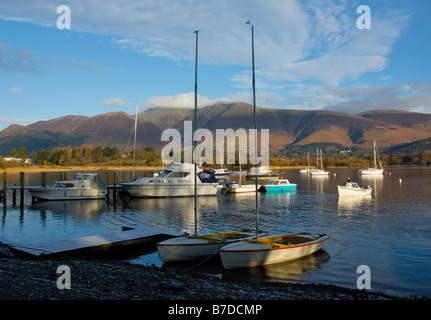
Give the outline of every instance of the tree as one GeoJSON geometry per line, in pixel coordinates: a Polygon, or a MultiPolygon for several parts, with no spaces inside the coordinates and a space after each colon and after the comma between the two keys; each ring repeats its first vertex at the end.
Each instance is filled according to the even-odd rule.
{"type": "Polygon", "coordinates": [[[26,151],[26,150],[25,146],[22,146],[19,151],[18,153],[18,157],[21,159],[22,159],[23,162],[25,162],[27,156],[26,151]]]}
{"type": "Polygon", "coordinates": [[[15,156],[17,152],[18,151],[14,148],[10,151],[10,155],[13,157],[15,157],[15,156]]]}

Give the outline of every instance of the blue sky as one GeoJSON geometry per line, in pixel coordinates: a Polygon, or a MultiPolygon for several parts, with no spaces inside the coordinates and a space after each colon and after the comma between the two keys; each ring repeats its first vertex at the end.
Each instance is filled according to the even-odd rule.
{"type": "Polygon", "coordinates": [[[431,2],[426,0],[334,1],[266,0],[125,0],[61,1],[39,0],[0,1],[0,131],[12,124],[26,125],[41,120],[51,119],[71,114],[89,116],[116,111],[134,114],[137,102],[142,110],[153,107],[193,107],[195,30],[199,30],[199,70],[198,81],[199,105],[203,107],[216,102],[251,102],[251,47],[250,26],[243,23],[250,19],[255,29],[257,104],[264,107],[309,110],[329,110],[353,113],[379,109],[397,109],[431,113],[431,44],[429,38],[431,31],[431,2]],[[55,12],[60,4],[69,6],[71,13],[71,29],[57,29],[57,19],[61,14],[55,12]],[[371,29],[358,29],[356,21],[362,15],[356,11],[359,5],[368,5],[371,13],[371,29]]]}

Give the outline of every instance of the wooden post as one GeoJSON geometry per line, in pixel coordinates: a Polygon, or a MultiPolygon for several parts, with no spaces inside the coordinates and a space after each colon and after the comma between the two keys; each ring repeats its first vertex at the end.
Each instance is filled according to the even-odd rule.
{"type": "Polygon", "coordinates": [[[117,174],[118,173],[114,172],[113,183],[113,194],[114,204],[116,201],[116,188],[117,174]]]}
{"type": "Polygon", "coordinates": [[[16,205],[16,190],[14,187],[12,190],[12,204],[14,208],[16,205]]]}
{"type": "Polygon", "coordinates": [[[7,201],[7,174],[4,170],[3,175],[3,205],[5,209],[7,204],[7,203],[6,199],[7,201]]]}
{"type": "Polygon", "coordinates": [[[41,172],[41,185],[44,187],[46,187],[46,172],[41,172]]]}
{"type": "Polygon", "coordinates": [[[24,172],[20,172],[20,187],[21,185],[20,202],[22,208],[24,205],[24,199],[25,183],[25,179],[24,172]]]}

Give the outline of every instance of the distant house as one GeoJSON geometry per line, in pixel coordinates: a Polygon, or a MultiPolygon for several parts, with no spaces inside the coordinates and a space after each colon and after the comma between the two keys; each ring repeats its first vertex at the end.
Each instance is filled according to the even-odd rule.
{"type": "MultiPolygon", "coordinates": [[[[10,157],[4,157],[4,160],[8,162],[20,162],[23,160],[20,158],[12,157],[8,156],[10,157]]],[[[26,164],[30,164],[32,163],[32,159],[30,158],[26,158],[25,162],[26,164]]]]}

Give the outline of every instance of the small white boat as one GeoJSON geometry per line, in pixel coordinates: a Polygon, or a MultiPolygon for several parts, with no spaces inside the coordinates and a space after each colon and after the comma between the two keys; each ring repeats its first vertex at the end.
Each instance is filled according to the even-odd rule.
{"type": "MultiPolygon", "coordinates": [[[[136,179],[135,181],[121,184],[125,192],[134,197],[175,197],[194,196],[195,192],[194,187],[194,164],[190,163],[172,163],[156,176],[154,177],[136,179]]],[[[218,190],[219,183],[212,173],[212,172],[204,170],[198,167],[196,173],[197,195],[204,196],[216,195],[218,190]]]]}
{"type": "Polygon", "coordinates": [[[345,196],[350,195],[354,196],[361,195],[370,195],[372,191],[372,188],[368,186],[365,188],[359,186],[358,183],[348,181],[343,185],[336,186],[338,187],[338,193],[340,196],[345,195],[345,196]]]}
{"type": "Polygon", "coordinates": [[[59,181],[54,181],[49,187],[33,188],[29,189],[32,197],[39,200],[74,200],[97,199],[102,199],[106,197],[107,191],[107,186],[101,179],[97,173],[75,173],[71,180],[59,181]]]}
{"type": "MultiPolygon", "coordinates": [[[[241,185],[235,182],[227,184],[224,192],[234,194],[242,193],[246,193],[255,192],[256,190],[256,185],[254,184],[249,184],[241,185]]],[[[259,185],[258,188],[260,187],[259,185]]]]}
{"type": "Polygon", "coordinates": [[[329,174],[329,172],[323,169],[312,169],[308,172],[313,176],[328,176],[329,174]]]}
{"type": "Polygon", "coordinates": [[[317,149],[316,167],[315,169],[310,169],[308,173],[313,176],[325,176],[329,175],[329,172],[323,169],[323,158],[322,151],[320,148],[320,169],[318,165],[319,163],[319,152],[317,149]]]}
{"type": "Polygon", "coordinates": [[[258,239],[246,240],[236,243],[224,246],[219,252],[222,263],[225,269],[230,269],[248,267],[252,267],[280,263],[297,259],[311,254],[322,248],[326,244],[331,237],[321,234],[313,236],[307,233],[298,233],[296,234],[290,234],[262,237],[258,239]]]}
{"type": "Polygon", "coordinates": [[[272,171],[268,166],[262,166],[258,167],[254,167],[250,168],[249,174],[246,175],[246,179],[252,179],[256,178],[256,175],[259,178],[263,178],[278,177],[278,175],[277,173],[272,171]]]}
{"type": "MultiPolygon", "coordinates": [[[[219,249],[227,245],[246,239],[250,239],[255,237],[255,233],[250,231],[229,231],[225,232],[217,233],[193,236],[186,236],[169,239],[157,244],[157,249],[160,259],[165,263],[180,261],[198,260],[218,253],[219,249]]],[[[266,236],[266,233],[261,234],[266,236]]]]}
{"type": "Polygon", "coordinates": [[[359,170],[359,174],[364,175],[379,175],[383,174],[384,170],[382,166],[378,152],[375,141],[373,143],[373,161],[374,165],[372,168],[362,169],[359,170]],[[377,164],[378,162],[378,166],[377,164]]]}
{"type": "Polygon", "coordinates": [[[288,179],[270,179],[267,184],[261,186],[258,190],[260,192],[269,192],[267,193],[276,192],[284,192],[296,190],[298,184],[290,183],[288,179]]]}
{"type": "Polygon", "coordinates": [[[230,172],[228,170],[221,167],[217,168],[215,168],[214,171],[214,175],[217,176],[229,176],[230,174],[230,172]]]}

